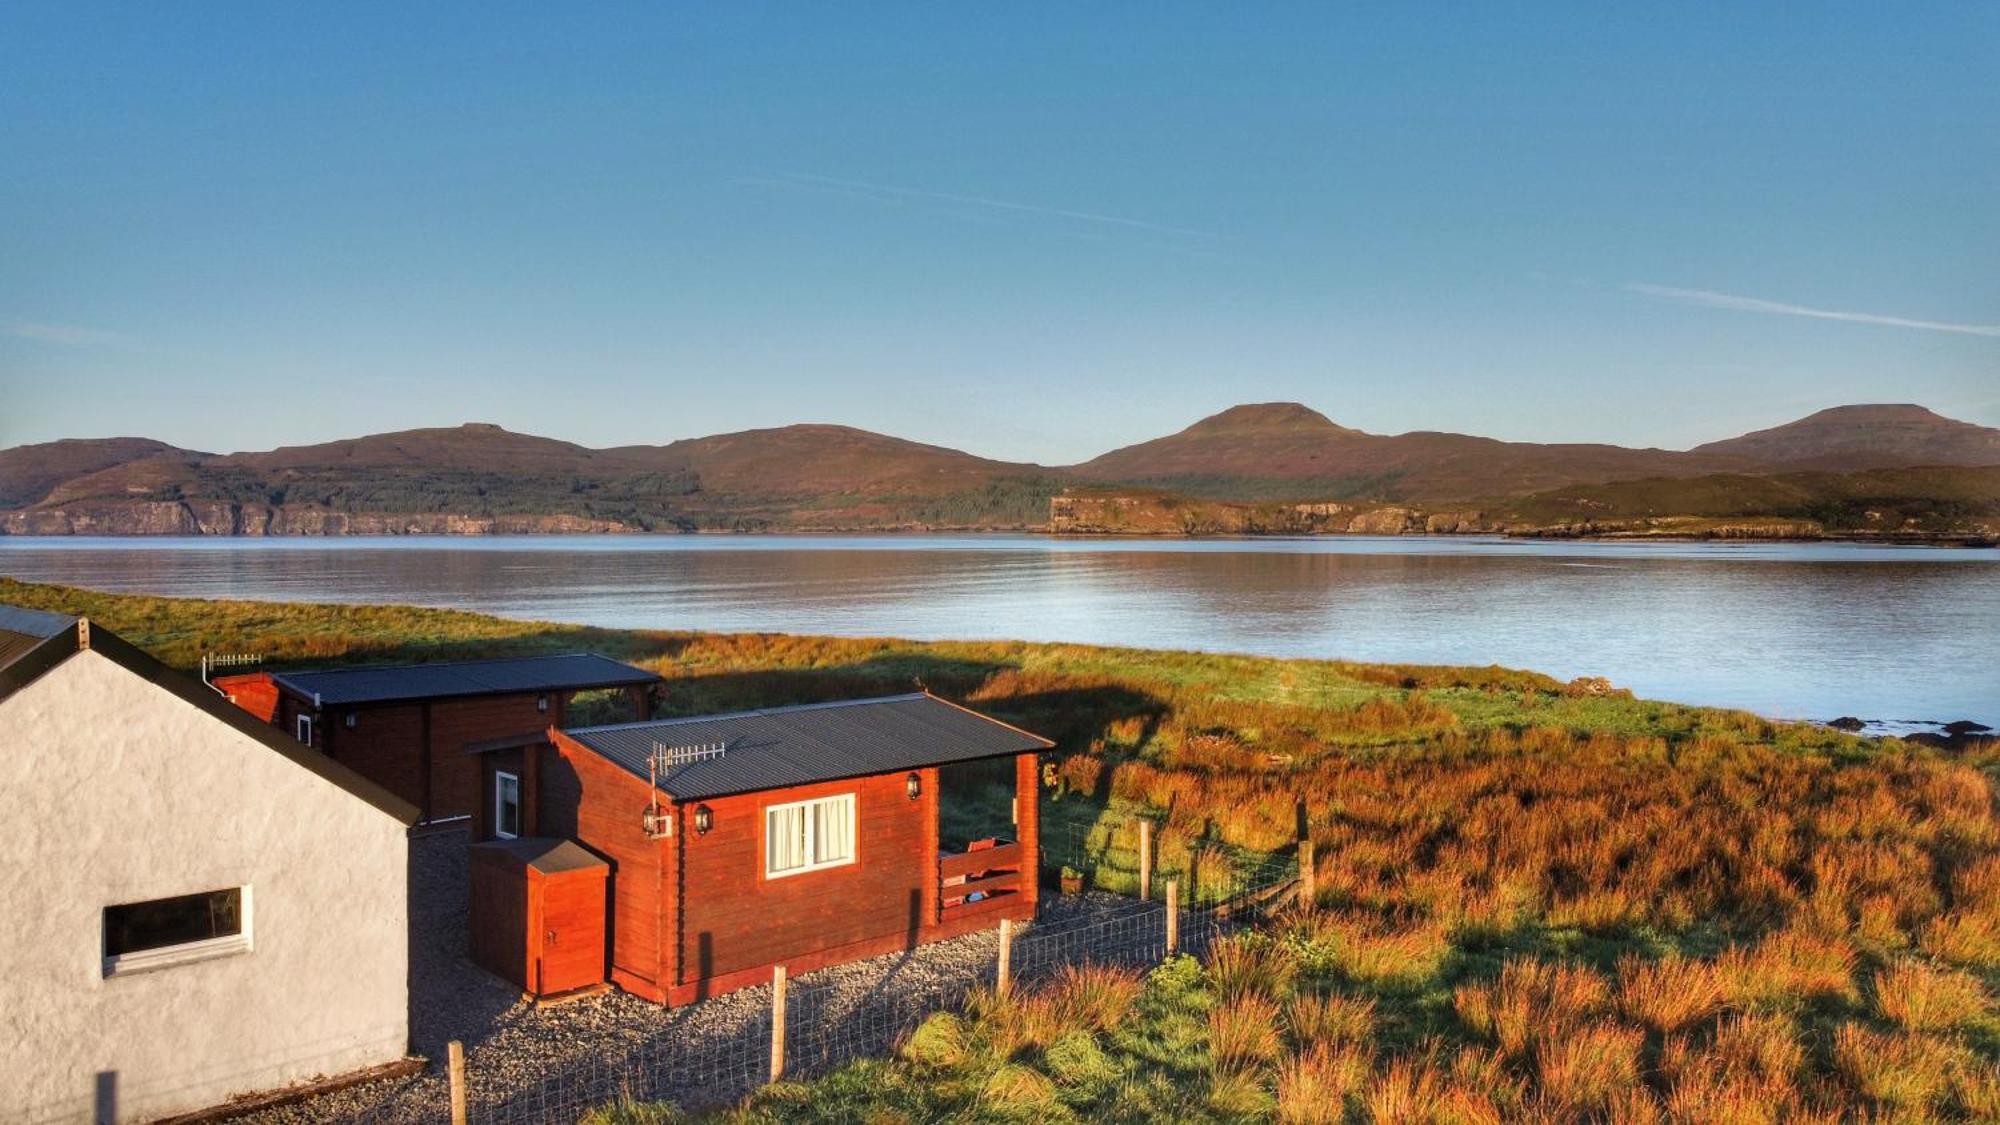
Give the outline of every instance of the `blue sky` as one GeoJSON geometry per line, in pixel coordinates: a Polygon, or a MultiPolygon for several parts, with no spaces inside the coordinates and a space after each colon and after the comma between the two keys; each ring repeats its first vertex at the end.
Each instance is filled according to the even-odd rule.
{"type": "Polygon", "coordinates": [[[474,419],[601,446],[811,420],[841,422],[995,455],[1062,463],[1172,430],[1232,402],[1295,399],[1365,430],[1451,429],[1517,439],[1685,446],[1849,401],[1914,401],[1987,425],[2000,417],[2000,5],[1065,5],[366,6],[9,4],[0,13],[0,443],[139,433],[209,450],[251,449],[474,419]]]}

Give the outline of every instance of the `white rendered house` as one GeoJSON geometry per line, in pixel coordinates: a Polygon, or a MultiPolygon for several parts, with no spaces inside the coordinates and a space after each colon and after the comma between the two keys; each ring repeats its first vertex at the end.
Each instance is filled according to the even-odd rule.
{"type": "Polygon", "coordinates": [[[408,828],[417,810],[356,774],[243,713],[199,681],[172,671],[87,620],[0,606],[0,789],[13,799],[12,855],[0,937],[0,1120],[137,1122],[201,1109],[244,1095],[392,1064],[408,1053],[408,828]]]}

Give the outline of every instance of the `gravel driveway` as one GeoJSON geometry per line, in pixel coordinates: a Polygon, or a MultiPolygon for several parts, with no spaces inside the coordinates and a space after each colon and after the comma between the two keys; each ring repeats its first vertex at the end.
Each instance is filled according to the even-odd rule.
{"type": "MultiPolygon", "coordinates": [[[[448,1094],[442,1065],[449,1040],[464,1043],[473,1120],[574,1119],[590,1098],[602,1101],[605,1081],[671,1056],[673,1073],[641,1087],[644,1096],[735,1097],[732,1085],[753,1084],[768,1064],[769,987],[742,989],[686,1008],[670,1009],[616,992],[539,1009],[522,1000],[518,989],[469,962],[467,948],[467,838],[462,830],[412,838],[412,1037],[415,1051],[432,1061],[421,1075],[350,1088],[243,1118],[260,1124],[347,1121],[434,1122],[446,1117],[448,1094]]],[[[885,1049],[898,1028],[992,970],[997,950],[997,933],[988,931],[796,977],[788,993],[790,1034],[800,1040],[802,1066],[885,1049]]],[[[1135,934],[1157,928],[1159,906],[1094,894],[1046,897],[1033,932],[1052,926],[1074,933],[1135,934]]]]}

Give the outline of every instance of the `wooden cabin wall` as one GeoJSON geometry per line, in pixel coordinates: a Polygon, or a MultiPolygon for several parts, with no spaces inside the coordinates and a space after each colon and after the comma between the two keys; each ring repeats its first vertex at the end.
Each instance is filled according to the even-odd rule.
{"type": "Polygon", "coordinates": [[[669,944],[664,919],[670,916],[675,895],[663,859],[672,841],[648,839],[642,821],[650,797],[647,783],[557,733],[552,735],[554,744],[542,747],[537,771],[537,832],[542,835],[574,839],[611,862],[612,870],[607,891],[611,903],[608,940],[611,982],[628,992],[657,1001],[667,1000],[668,979],[662,964],[662,951],[669,944]]]}
{"type": "Polygon", "coordinates": [[[936,876],[934,784],[913,802],[906,794],[903,772],[695,802],[710,806],[714,826],[705,836],[692,833],[692,815],[683,816],[680,843],[682,901],[676,982],[687,987],[709,980],[728,988],[731,974],[763,970],[779,961],[804,968],[837,951],[860,955],[916,946],[930,923],[936,876]],[[765,874],[765,810],[768,806],[849,793],[856,794],[855,862],[768,879],[765,874]]]}

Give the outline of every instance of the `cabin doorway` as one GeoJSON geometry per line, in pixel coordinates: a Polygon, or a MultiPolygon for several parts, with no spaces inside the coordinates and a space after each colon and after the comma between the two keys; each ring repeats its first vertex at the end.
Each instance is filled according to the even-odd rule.
{"type": "Polygon", "coordinates": [[[954,854],[1016,839],[1016,787],[1015,766],[1012,758],[997,758],[942,765],[938,770],[939,799],[938,804],[940,849],[954,854]]]}

